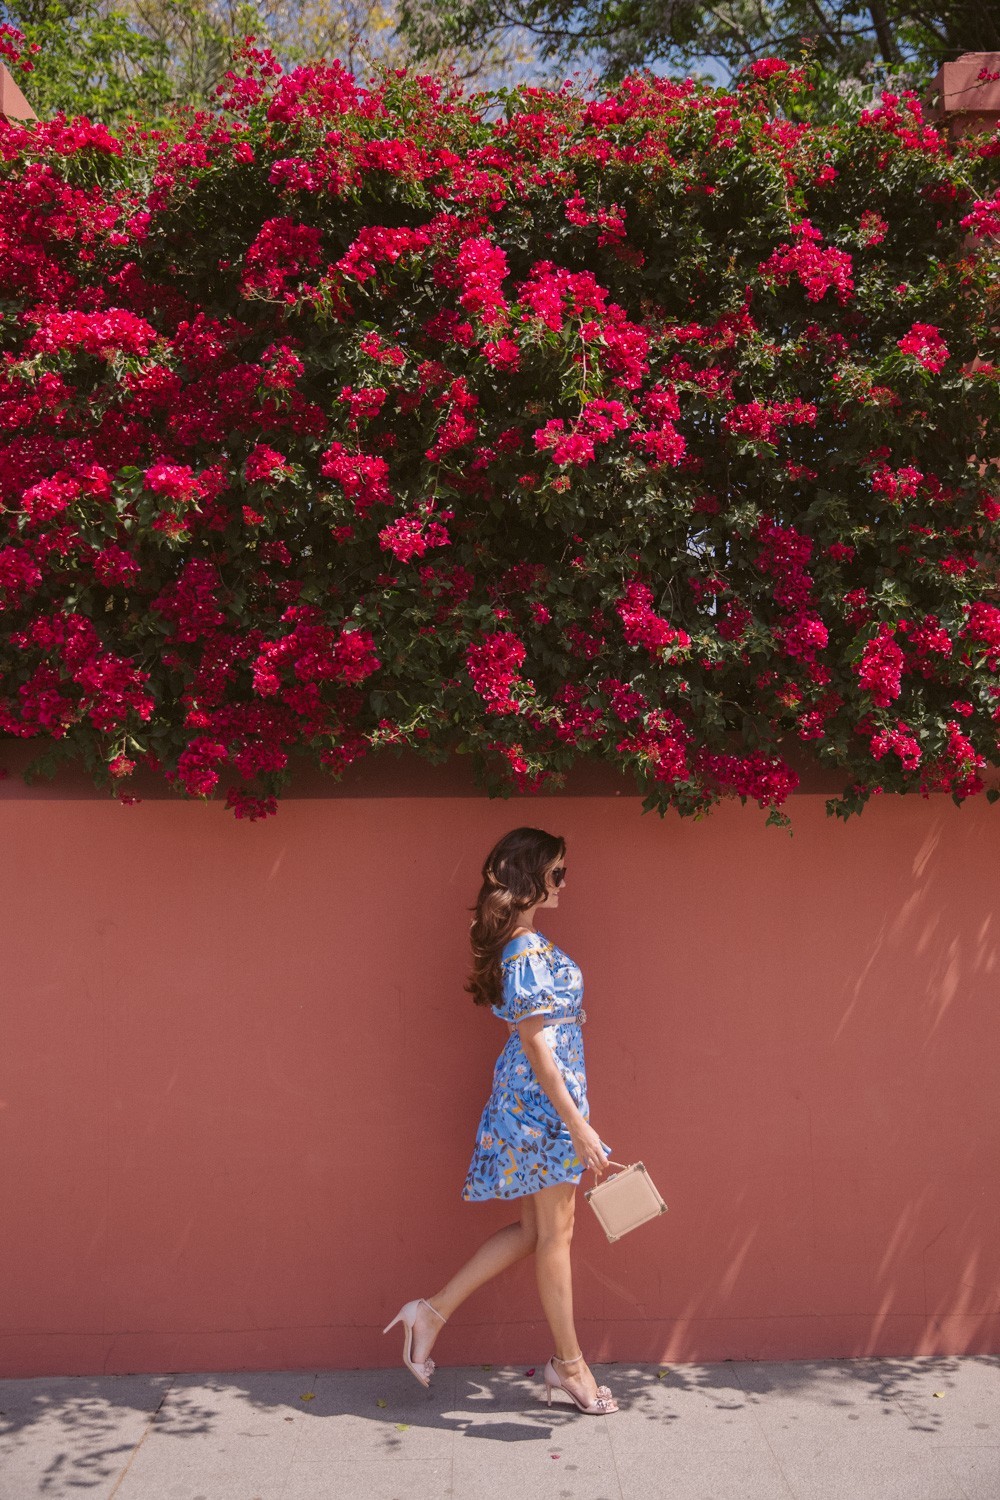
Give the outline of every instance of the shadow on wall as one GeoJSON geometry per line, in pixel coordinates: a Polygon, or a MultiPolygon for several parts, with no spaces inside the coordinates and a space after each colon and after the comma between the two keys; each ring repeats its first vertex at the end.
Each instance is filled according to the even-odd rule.
{"type": "MultiPolygon", "coordinates": [[[[992,809],[886,798],[848,826],[825,818],[818,797],[796,806],[796,836],[763,846],[759,830],[734,810],[709,827],[675,826],[666,862],[645,828],[622,864],[603,870],[598,905],[622,943],[584,968],[600,996],[591,1059],[599,1126],[622,1160],[643,1157],[671,1207],[665,1218],[610,1249],[597,1241],[587,1260],[608,1325],[629,1324],[624,1346],[639,1359],[765,1358],[995,1350],[1000,1340],[1000,1209],[989,1185],[1000,1142],[991,1075],[1000,1029],[995,997],[997,913],[992,809]],[[612,1098],[599,1081],[616,1063],[622,1094],[612,1098]]],[[[620,1332],[601,1353],[622,1348],[620,1332]]]]}

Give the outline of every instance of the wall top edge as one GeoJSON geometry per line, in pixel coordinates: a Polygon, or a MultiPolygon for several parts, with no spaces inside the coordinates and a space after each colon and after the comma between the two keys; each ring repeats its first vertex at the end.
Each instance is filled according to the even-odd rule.
{"type": "Polygon", "coordinates": [[[1000,52],[965,53],[959,58],[943,63],[939,69],[936,80],[942,109],[947,112],[967,112],[975,114],[1000,112],[1000,80],[978,80],[978,73],[984,69],[991,74],[1000,71],[1000,52]]]}
{"type": "MultiPolygon", "coordinates": [[[[281,800],[294,800],[462,797],[485,799],[486,794],[475,784],[469,757],[455,756],[439,764],[430,763],[413,752],[394,753],[390,749],[349,767],[339,782],[306,763],[296,767],[281,800]]],[[[39,779],[28,785],[21,774],[38,752],[38,747],[22,740],[0,737],[0,768],[8,773],[0,781],[0,801],[114,801],[110,793],[96,787],[83,766],[68,764],[60,767],[52,780],[39,779]]],[[[533,794],[512,794],[509,801],[532,802],[539,796],[642,799],[645,794],[631,776],[606,763],[582,761],[568,771],[564,788],[533,794]]],[[[840,796],[845,790],[849,779],[844,771],[821,767],[794,745],[783,748],[786,761],[799,774],[799,784],[792,797],[804,795],[840,796]]],[[[140,768],[121,788],[146,801],[186,801],[159,775],[140,768]]],[[[989,767],[982,775],[987,787],[1000,786],[1000,765],[989,767]]],[[[947,793],[933,793],[934,798],[951,797],[947,793]]]]}

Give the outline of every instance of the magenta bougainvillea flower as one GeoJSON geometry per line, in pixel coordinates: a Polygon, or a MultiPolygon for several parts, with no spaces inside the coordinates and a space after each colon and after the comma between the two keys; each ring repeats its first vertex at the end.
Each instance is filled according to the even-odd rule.
{"type": "Polygon", "coordinates": [[[934,373],[940,373],[948,357],[948,349],[937,326],[915,322],[906,335],[897,341],[898,347],[906,354],[910,354],[927,369],[934,373]]]}

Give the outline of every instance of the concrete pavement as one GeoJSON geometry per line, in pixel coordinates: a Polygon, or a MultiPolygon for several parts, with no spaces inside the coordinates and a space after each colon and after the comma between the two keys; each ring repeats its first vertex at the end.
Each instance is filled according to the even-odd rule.
{"type": "Polygon", "coordinates": [[[540,1371],[494,1367],[439,1368],[431,1392],[424,1392],[405,1370],[141,1375],[0,1380],[0,1500],[426,1500],[771,1500],[1000,1500],[1000,1356],[981,1356],[667,1366],[602,1365],[594,1371],[617,1394],[623,1411],[611,1417],[587,1417],[568,1404],[546,1409],[540,1371]]]}

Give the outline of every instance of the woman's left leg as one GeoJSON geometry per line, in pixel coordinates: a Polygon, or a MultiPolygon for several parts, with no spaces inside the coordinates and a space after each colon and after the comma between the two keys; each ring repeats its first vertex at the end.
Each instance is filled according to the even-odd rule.
{"type": "MultiPolygon", "coordinates": [[[[506,1225],[489,1237],[455,1273],[439,1292],[426,1300],[445,1318],[449,1318],[457,1307],[474,1291],[514,1263],[533,1253],[537,1239],[537,1224],[533,1194],[521,1198],[521,1213],[519,1221],[506,1225]]],[[[412,1359],[417,1365],[427,1358],[442,1324],[427,1308],[419,1307],[414,1325],[412,1359]]]]}

